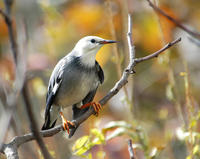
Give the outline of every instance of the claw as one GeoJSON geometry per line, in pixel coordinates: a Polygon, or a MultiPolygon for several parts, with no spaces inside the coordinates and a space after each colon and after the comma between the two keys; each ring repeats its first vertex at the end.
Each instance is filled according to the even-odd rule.
{"type": "Polygon", "coordinates": [[[93,115],[98,116],[99,112],[102,108],[102,107],[100,103],[93,102],[91,102],[86,104],[82,106],[81,105],[81,109],[83,109],[87,107],[92,106],[95,112],[95,114],[93,115]]]}
{"type": "Polygon", "coordinates": [[[74,126],[75,126],[75,124],[65,119],[62,112],[60,112],[61,117],[62,121],[63,130],[67,130],[67,131],[69,135],[69,125],[74,126]]]}

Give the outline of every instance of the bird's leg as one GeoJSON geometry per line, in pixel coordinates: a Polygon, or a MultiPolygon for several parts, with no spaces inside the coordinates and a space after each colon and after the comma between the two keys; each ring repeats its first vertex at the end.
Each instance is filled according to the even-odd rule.
{"type": "Polygon", "coordinates": [[[98,116],[99,112],[102,108],[101,104],[97,102],[90,102],[88,103],[87,103],[81,106],[81,109],[83,109],[87,107],[92,106],[93,107],[95,112],[95,116],[98,116]]]}
{"type": "Polygon", "coordinates": [[[69,125],[74,126],[75,126],[75,124],[69,121],[64,118],[63,112],[60,112],[60,114],[62,121],[62,125],[64,130],[68,130],[67,131],[69,135],[69,125]]]}

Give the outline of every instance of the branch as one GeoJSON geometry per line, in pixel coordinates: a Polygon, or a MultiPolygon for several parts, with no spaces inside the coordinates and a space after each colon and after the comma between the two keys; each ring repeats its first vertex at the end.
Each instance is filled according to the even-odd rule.
{"type": "Polygon", "coordinates": [[[186,32],[190,35],[197,38],[198,39],[200,39],[200,33],[196,32],[193,31],[188,28],[184,25],[182,24],[177,20],[170,16],[162,10],[156,6],[149,0],[147,0],[150,6],[157,12],[165,17],[172,22],[177,26],[186,32]]]}
{"type": "Polygon", "coordinates": [[[10,18],[12,3],[13,5],[13,0],[4,0],[6,11],[5,13],[1,8],[0,11],[0,12],[2,15],[3,16],[8,28],[8,32],[11,46],[11,50],[12,50],[15,62],[17,65],[17,50],[18,50],[16,41],[14,33],[13,25],[11,17],[10,18]]]}
{"type": "MultiPolygon", "coordinates": [[[[130,74],[134,73],[133,71],[135,66],[139,63],[156,57],[160,54],[167,49],[171,47],[177,43],[181,41],[181,38],[179,38],[174,41],[170,43],[169,43],[161,49],[156,52],[144,57],[136,59],[134,59],[134,45],[133,47],[131,40],[132,42],[132,37],[130,32],[128,32],[127,35],[127,39],[129,42],[129,52],[130,60],[129,64],[125,70],[124,70],[121,78],[115,85],[107,94],[106,96],[102,98],[99,102],[102,106],[106,104],[113,96],[117,94],[122,87],[128,83],[128,78],[130,74]]],[[[90,109],[85,113],[73,122],[74,122],[76,126],[78,126],[91,116],[91,115],[95,113],[94,109],[91,106],[91,109],[90,109]]],[[[130,20],[129,23],[129,29],[131,25],[132,25],[130,20]]],[[[73,127],[72,130],[74,129],[73,127]]]]}
{"type": "Polygon", "coordinates": [[[137,159],[133,156],[135,156],[134,153],[132,145],[132,140],[130,138],[128,141],[128,148],[130,159],[137,159]]]}
{"type": "Polygon", "coordinates": [[[28,93],[27,83],[24,83],[24,86],[22,90],[22,93],[24,100],[26,108],[26,109],[28,116],[30,122],[31,130],[33,133],[38,144],[45,159],[50,159],[52,158],[48,151],[40,134],[39,131],[36,120],[35,121],[34,115],[32,109],[32,105],[31,105],[28,93]]]}
{"type": "MultiPolygon", "coordinates": [[[[99,102],[102,106],[106,104],[110,99],[120,91],[120,89],[128,83],[128,78],[130,74],[134,73],[133,70],[136,65],[137,64],[144,61],[151,59],[158,56],[160,54],[167,49],[168,49],[177,43],[180,42],[181,39],[180,38],[168,44],[156,52],[149,55],[145,57],[135,59],[135,50],[133,45],[131,28],[132,28],[131,16],[129,14],[128,20],[129,24],[128,25],[129,31],[128,29],[127,38],[128,42],[129,50],[130,61],[126,69],[124,70],[122,75],[120,79],[115,85],[107,94],[107,95],[102,98],[99,102]]],[[[18,136],[13,139],[10,143],[6,144],[4,144],[0,151],[5,153],[5,149],[10,146],[18,148],[21,144],[31,141],[36,139],[33,133],[29,133],[22,136],[18,136]]],[[[77,127],[86,120],[93,114],[95,113],[94,109],[91,107],[89,110],[77,119],[73,121],[76,126],[76,128],[72,127],[70,127],[71,131],[74,133],[76,130],[77,127]]],[[[62,130],[62,125],[60,125],[49,130],[41,131],[40,134],[43,137],[49,137],[54,135],[58,133],[62,130]]]]}
{"type": "MultiPolygon", "coordinates": [[[[26,108],[30,122],[31,130],[33,133],[38,144],[45,159],[51,159],[51,157],[49,153],[37,128],[37,124],[34,118],[34,116],[32,112],[31,105],[28,95],[27,87],[27,83],[25,82],[23,87],[22,89],[22,93],[25,103],[26,108]]],[[[4,0],[5,8],[6,8],[6,12],[3,12],[3,10],[0,10],[0,12],[3,16],[7,25],[9,35],[9,39],[11,44],[11,50],[14,57],[14,59],[16,67],[16,74],[18,73],[17,70],[18,59],[17,61],[18,53],[18,48],[14,33],[14,31],[11,18],[10,19],[12,5],[14,0],[4,0]]],[[[12,147],[10,144],[4,144],[1,149],[3,149],[3,152],[6,154],[7,158],[17,159],[19,158],[18,156],[17,147],[15,143],[12,147]]],[[[2,153],[2,150],[1,151],[2,153]]]]}
{"type": "Polygon", "coordinates": [[[11,21],[9,16],[1,9],[0,8],[0,13],[3,17],[5,21],[11,21]]]}
{"type": "MultiPolygon", "coordinates": [[[[26,134],[22,136],[17,136],[12,139],[10,143],[6,144],[3,144],[2,149],[1,147],[0,152],[5,154],[6,155],[8,159],[18,159],[19,157],[18,158],[18,153],[17,151],[18,147],[25,143],[36,139],[35,135],[32,133],[28,133],[30,134],[26,134]]],[[[50,137],[56,134],[62,130],[62,125],[58,125],[60,126],[57,126],[52,129],[40,132],[40,136],[45,137],[50,137]]]]}
{"type": "Polygon", "coordinates": [[[177,39],[167,44],[161,49],[154,53],[144,57],[138,58],[135,59],[135,63],[137,63],[137,64],[144,61],[157,57],[159,57],[157,56],[166,50],[170,47],[177,43],[181,41],[181,38],[177,38],[177,39]]]}

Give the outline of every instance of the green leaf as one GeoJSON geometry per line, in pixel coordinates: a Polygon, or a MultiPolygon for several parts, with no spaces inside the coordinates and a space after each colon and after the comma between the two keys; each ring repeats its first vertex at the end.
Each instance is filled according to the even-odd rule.
{"type": "Polygon", "coordinates": [[[103,151],[98,151],[97,154],[97,158],[100,159],[104,159],[106,155],[107,154],[103,151]]]}
{"type": "Polygon", "coordinates": [[[76,141],[73,147],[72,146],[72,150],[76,150],[79,149],[86,144],[89,140],[89,136],[84,136],[80,138],[76,140],[76,141]]]}
{"type": "Polygon", "coordinates": [[[198,153],[199,153],[200,147],[199,145],[196,145],[193,149],[193,153],[194,155],[198,153]]]}
{"type": "Polygon", "coordinates": [[[186,159],[192,159],[192,157],[191,156],[187,156],[186,159]]]}
{"type": "Polygon", "coordinates": [[[73,150],[75,155],[79,155],[79,156],[86,152],[91,148],[91,144],[89,136],[84,136],[82,137],[77,140],[72,148],[72,150],[73,150]]]}
{"type": "Polygon", "coordinates": [[[129,129],[133,128],[132,127],[132,125],[124,121],[112,121],[107,124],[105,126],[102,131],[104,135],[107,131],[108,131],[114,128],[118,128],[119,127],[129,129]]]}
{"type": "Polygon", "coordinates": [[[80,156],[89,150],[88,147],[84,147],[86,146],[83,147],[79,149],[75,152],[74,151],[74,155],[76,155],[80,156]]]}
{"type": "Polygon", "coordinates": [[[94,144],[100,144],[105,143],[105,138],[102,132],[97,129],[92,129],[91,132],[91,134],[95,135],[95,137],[92,142],[94,144]]]}
{"type": "Polygon", "coordinates": [[[109,140],[118,136],[120,136],[124,134],[127,134],[127,130],[124,128],[117,128],[117,129],[112,132],[112,133],[107,136],[106,140],[109,140]]]}

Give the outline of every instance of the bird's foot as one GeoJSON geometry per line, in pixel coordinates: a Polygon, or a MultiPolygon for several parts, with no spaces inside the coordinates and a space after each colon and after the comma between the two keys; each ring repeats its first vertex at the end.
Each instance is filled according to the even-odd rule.
{"type": "Polygon", "coordinates": [[[69,126],[75,126],[75,124],[74,123],[69,121],[65,119],[63,114],[61,111],[60,113],[62,121],[63,130],[67,130],[67,131],[69,135],[69,126]]]}
{"type": "Polygon", "coordinates": [[[97,102],[90,102],[88,103],[87,103],[81,106],[81,109],[83,109],[87,107],[92,106],[94,108],[95,114],[93,115],[98,116],[99,112],[102,108],[101,104],[97,102]]]}

